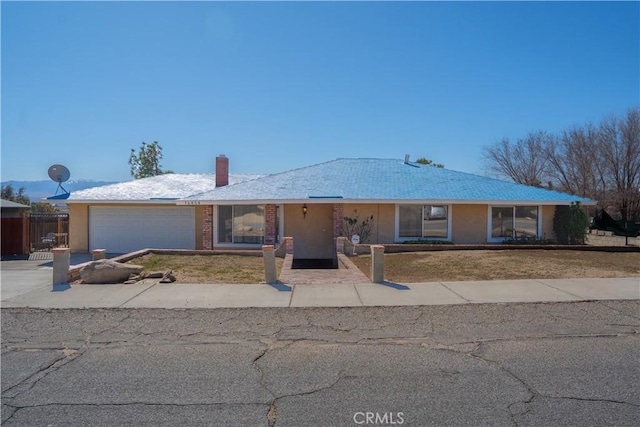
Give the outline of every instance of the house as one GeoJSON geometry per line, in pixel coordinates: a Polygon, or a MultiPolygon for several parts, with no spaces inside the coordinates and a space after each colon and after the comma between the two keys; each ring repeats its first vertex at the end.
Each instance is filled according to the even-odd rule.
{"type": "Polygon", "coordinates": [[[396,159],[343,158],[275,174],[234,180],[228,173],[228,158],[219,156],[216,160],[217,186],[208,178],[190,176],[194,185],[185,185],[185,176],[166,175],[75,193],[69,199],[71,226],[71,249],[80,252],[102,247],[113,252],[151,247],[206,249],[231,248],[259,248],[264,244],[277,244],[285,235],[294,237],[294,258],[332,259],[335,249],[335,239],[342,234],[344,217],[373,217],[373,228],[368,243],[386,244],[421,239],[451,241],[455,243],[496,243],[515,236],[552,237],[555,206],[579,201],[587,205],[595,201],[558,192],[396,159]],[[181,191],[168,185],[172,178],[182,183],[181,191]]]}
{"type": "Polygon", "coordinates": [[[176,205],[176,200],[221,186],[258,178],[263,175],[249,174],[228,174],[228,158],[221,156],[216,159],[216,174],[167,174],[73,192],[66,201],[69,209],[69,246],[72,252],[86,252],[103,247],[112,253],[125,253],[144,248],[193,249],[202,248],[202,208],[190,206],[176,205]]]}
{"type": "Polygon", "coordinates": [[[29,205],[25,205],[4,199],[0,199],[1,223],[1,255],[29,254],[29,219],[27,213],[31,208],[29,205]]]}

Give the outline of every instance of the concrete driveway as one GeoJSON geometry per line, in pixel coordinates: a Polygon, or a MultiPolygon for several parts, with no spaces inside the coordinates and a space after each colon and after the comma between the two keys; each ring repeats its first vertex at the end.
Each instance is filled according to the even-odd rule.
{"type": "Polygon", "coordinates": [[[51,288],[52,278],[52,261],[44,260],[34,261],[20,260],[1,261],[0,270],[1,277],[0,286],[0,292],[2,301],[39,289],[51,288]]]}
{"type": "MultiPolygon", "coordinates": [[[[45,252],[39,252],[31,255],[28,259],[22,256],[10,257],[4,257],[0,263],[0,289],[1,299],[3,302],[32,291],[46,289],[50,291],[52,286],[52,282],[53,258],[51,253],[45,252]]],[[[91,254],[71,254],[71,264],[74,265],[90,261],[91,259],[91,254]]]]}

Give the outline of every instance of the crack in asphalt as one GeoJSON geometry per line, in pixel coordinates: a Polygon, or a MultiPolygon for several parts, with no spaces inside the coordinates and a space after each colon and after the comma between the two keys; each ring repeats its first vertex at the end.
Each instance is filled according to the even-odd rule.
{"type": "Polygon", "coordinates": [[[640,404],[633,403],[629,402],[610,399],[585,398],[578,397],[562,396],[558,396],[540,395],[540,396],[548,399],[571,400],[581,401],[594,402],[601,402],[617,404],[627,405],[640,408],[640,404]]]}
{"type": "Polygon", "coordinates": [[[52,407],[56,406],[67,407],[107,407],[111,406],[116,407],[122,407],[138,405],[142,406],[175,407],[197,407],[201,406],[205,407],[216,406],[228,407],[259,406],[266,406],[265,402],[222,402],[200,403],[158,403],[139,401],[131,401],[133,402],[119,403],[49,403],[29,405],[19,405],[5,404],[3,405],[16,410],[44,407],[52,407]]]}
{"type": "MultiPolygon", "coordinates": [[[[18,389],[18,388],[31,382],[25,390],[20,390],[10,398],[14,399],[22,394],[26,393],[33,389],[36,385],[39,382],[53,372],[57,371],[57,370],[83,355],[85,351],[63,348],[65,349],[57,349],[57,351],[61,351],[63,355],[55,360],[47,366],[37,371],[17,384],[1,392],[5,395],[13,390],[18,389]],[[35,381],[31,381],[34,379],[35,377],[35,381]]],[[[9,420],[14,417],[18,410],[17,408],[4,422],[9,420]]],[[[2,404],[11,407],[9,404],[4,403],[2,404]]]]}
{"type": "Polygon", "coordinates": [[[607,301],[597,301],[598,304],[607,308],[608,309],[613,311],[623,316],[630,317],[634,319],[640,320],[640,315],[636,316],[633,315],[628,313],[623,312],[615,308],[610,306],[607,301]]]}
{"type": "Polygon", "coordinates": [[[528,398],[524,400],[519,400],[508,405],[507,410],[511,419],[515,426],[519,425],[517,418],[526,414],[530,409],[530,405],[539,394],[536,390],[513,372],[505,367],[497,361],[488,358],[482,355],[487,342],[477,342],[477,346],[471,351],[466,354],[471,357],[494,366],[514,379],[522,385],[526,389],[529,394],[528,398]],[[518,404],[524,404],[524,411],[520,412],[514,412],[513,407],[518,404]]]}
{"type": "MultiPolygon", "coordinates": [[[[528,384],[513,371],[486,356],[486,349],[491,343],[567,339],[616,338],[640,335],[639,324],[616,323],[615,315],[609,315],[612,322],[600,324],[601,333],[562,333],[559,328],[557,333],[500,336],[490,337],[507,332],[518,319],[508,310],[498,318],[491,312],[478,319],[475,309],[480,305],[458,310],[454,313],[473,314],[464,318],[464,324],[487,326],[488,338],[466,339],[447,320],[436,322],[429,315],[442,313],[438,308],[405,308],[408,312],[392,308],[367,309],[368,316],[351,316],[349,309],[323,310],[317,309],[258,311],[274,315],[263,322],[248,317],[252,310],[210,310],[215,330],[209,330],[206,326],[190,327],[191,314],[196,313],[197,321],[210,319],[202,316],[204,310],[146,310],[132,309],[100,310],[91,314],[89,321],[108,322],[108,327],[62,342],[57,346],[40,339],[46,346],[36,347],[28,339],[40,330],[34,328],[33,332],[20,329],[11,330],[14,336],[3,334],[2,355],[31,350],[70,351],[3,392],[3,400],[12,401],[16,397],[33,389],[42,379],[85,354],[88,349],[135,347],[156,344],[176,346],[193,346],[223,344],[239,345],[259,351],[250,363],[259,376],[259,383],[271,396],[270,402],[249,403],[163,404],[148,402],[131,402],[115,404],[58,403],[22,406],[2,404],[14,410],[4,422],[13,418],[20,409],[47,406],[126,406],[139,405],[156,406],[266,405],[266,417],[269,427],[274,427],[278,420],[278,404],[281,399],[313,394],[335,387],[341,379],[348,378],[342,370],[337,371],[335,378],[326,378],[331,384],[320,385],[298,393],[278,394],[271,389],[264,362],[270,351],[284,349],[299,343],[308,343],[313,345],[374,346],[382,345],[417,346],[436,351],[449,351],[465,355],[494,367],[515,380],[527,393],[526,398],[507,404],[506,409],[514,425],[518,426],[523,416],[530,412],[536,400],[540,398],[613,403],[640,407],[638,404],[615,400],[543,395],[528,384]],[[143,331],[144,328],[162,328],[164,323],[154,325],[154,321],[170,323],[176,320],[185,320],[161,330],[143,331]],[[610,334],[602,325],[630,329],[610,334]],[[379,332],[395,335],[387,337],[369,337],[365,335],[379,332]],[[414,327],[415,335],[408,332],[406,327],[414,327]],[[110,317],[112,313],[123,315],[117,319],[110,317]],[[18,391],[13,397],[5,394],[18,391]],[[493,325],[505,327],[496,330],[493,325]],[[239,320],[248,324],[235,324],[239,320]],[[326,337],[317,336],[324,331],[326,337]],[[287,334],[300,336],[288,338],[287,334]],[[454,340],[442,340],[443,336],[454,340]],[[397,328],[399,322],[404,328],[397,328]]],[[[571,322],[578,321],[581,313],[588,313],[589,305],[578,309],[571,315],[563,316],[563,305],[579,303],[541,303],[543,316],[547,316],[549,325],[555,319],[571,322]]],[[[2,309],[2,314],[10,314],[13,325],[29,319],[29,314],[41,312],[62,314],[66,311],[2,309]]],[[[620,311],[604,302],[596,302],[607,309],[629,319],[640,319],[622,311],[632,306],[622,305],[620,311]]]]}
{"type": "MultiPolygon", "coordinates": [[[[253,359],[252,364],[253,368],[259,373],[259,383],[272,397],[266,415],[267,422],[269,427],[275,427],[277,420],[277,404],[279,400],[284,398],[304,396],[313,394],[332,388],[342,379],[343,375],[342,371],[338,372],[335,380],[331,384],[306,391],[302,391],[297,393],[281,394],[277,394],[271,389],[267,383],[264,370],[259,366],[259,362],[266,356],[271,349],[270,343],[262,342],[267,346],[253,359]]],[[[282,346],[279,346],[278,349],[283,349],[291,346],[296,343],[292,341],[282,346]]]]}
{"type": "Polygon", "coordinates": [[[115,407],[133,407],[137,406],[165,408],[163,407],[185,408],[212,407],[237,408],[257,406],[261,407],[265,406],[265,402],[220,403],[216,402],[208,403],[158,403],[135,401],[136,402],[118,403],[52,403],[29,405],[23,405],[19,406],[10,404],[3,403],[4,406],[12,410],[11,415],[1,422],[5,424],[15,417],[20,411],[37,408],[68,407],[102,408],[115,407]]]}

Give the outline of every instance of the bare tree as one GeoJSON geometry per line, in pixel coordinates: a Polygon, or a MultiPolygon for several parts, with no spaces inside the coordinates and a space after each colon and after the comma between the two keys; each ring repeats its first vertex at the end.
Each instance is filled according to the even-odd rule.
{"type": "Polygon", "coordinates": [[[559,137],[549,141],[545,148],[545,154],[548,160],[550,177],[555,181],[555,186],[561,191],[585,197],[598,198],[602,196],[606,188],[602,164],[599,158],[600,151],[598,147],[598,129],[590,124],[585,126],[575,126],[562,132],[559,137]]]}
{"type": "Polygon", "coordinates": [[[613,209],[613,214],[619,213],[623,220],[636,221],[640,218],[640,108],[629,109],[624,117],[608,117],[597,126],[590,124],[573,126],[555,136],[542,131],[530,133],[524,138],[511,142],[507,137],[492,146],[485,147],[483,153],[487,170],[522,184],[537,186],[542,186],[542,182],[548,182],[547,188],[555,188],[565,192],[597,200],[602,208],[613,209]]]}
{"type": "Polygon", "coordinates": [[[615,191],[615,202],[623,220],[635,221],[640,215],[640,109],[630,109],[624,118],[608,117],[600,125],[599,139],[600,153],[605,173],[615,191]]]}
{"type": "Polygon", "coordinates": [[[495,144],[484,148],[483,153],[487,169],[499,176],[507,177],[518,183],[532,186],[541,187],[548,176],[548,160],[546,156],[545,148],[551,144],[552,135],[542,131],[529,133],[525,138],[511,142],[507,137],[495,144]]]}

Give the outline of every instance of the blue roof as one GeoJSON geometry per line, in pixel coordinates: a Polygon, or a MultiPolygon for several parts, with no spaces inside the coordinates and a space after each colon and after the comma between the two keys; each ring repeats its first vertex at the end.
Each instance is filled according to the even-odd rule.
{"type": "Polygon", "coordinates": [[[189,197],[183,200],[219,201],[297,201],[312,202],[321,199],[340,199],[356,201],[405,201],[490,202],[527,202],[568,204],[575,201],[590,204],[596,203],[589,199],[558,192],[461,172],[394,159],[342,158],[334,160],[219,188],[189,197]]]}

